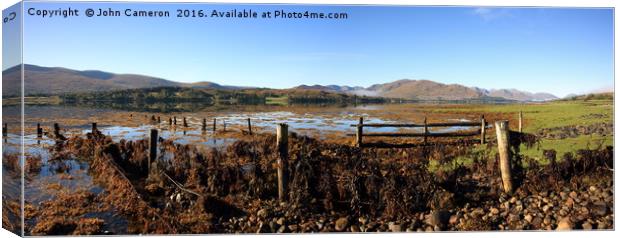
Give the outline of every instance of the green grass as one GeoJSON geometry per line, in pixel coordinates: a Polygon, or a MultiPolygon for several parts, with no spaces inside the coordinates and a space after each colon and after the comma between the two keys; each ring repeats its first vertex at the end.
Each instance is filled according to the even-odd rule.
{"type": "Polygon", "coordinates": [[[288,97],[286,96],[282,96],[284,97],[266,97],[266,104],[273,105],[288,105],[288,97]]]}
{"type": "Polygon", "coordinates": [[[541,164],[544,165],[550,162],[545,159],[543,155],[543,150],[555,149],[557,159],[560,160],[565,153],[570,152],[572,153],[581,149],[594,149],[607,146],[613,146],[613,136],[587,135],[583,135],[575,138],[557,139],[543,139],[539,146],[534,146],[528,149],[523,145],[520,146],[520,154],[536,160],[541,164]]]}
{"type": "Polygon", "coordinates": [[[543,128],[550,128],[574,125],[589,125],[602,122],[613,122],[613,100],[592,100],[588,101],[561,101],[545,103],[539,103],[496,105],[479,105],[474,108],[468,107],[442,108],[435,111],[478,113],[482,114],[487,113],[498,113],[507,114],[505,119],[516,122],[518,119],[518,112],[522,110],[524,120],[523,127],[523,131],[527,133],[534,133],[543,128]]]}
{"type": "MultiPolygon", "coordinates": [[[[436,112],[456,112],[488,114],[492,113],[511,121],[514,126],[518,120],[518,113],[522,110],[524,119],[523,132],[535,134],[543,128],[551,128],[580,125],[585,126],[604,122],[613,124],[613,100],[583,100],[559,101],[544,103],[513,104],[499,105],[482,105],[432,109],[436,112]]],[[[596,135],[582,135],[574,138],[556,139],[541,139],[540,144],[527,149],[523,144],[519,149],[519,154],[533,159],[544,165],[549,163],[543,155],[543,150],[555,149],[559,161],[566,152],[573,153],[581,149],[594,149],[607,146],[613,146],[613,136],[604,136],[596,135]]],[[[453,162],[444,164],[433,161],[428,165],[430,171],[455,169],[460,164],[469,165],[475,158],[494,158],[497,152],[497,148],[489,149],[484,146],[476,146],[468,155],[455,158],[453,162]]],[[[517,129],[511,126],[513,130],[517,129]]]]}

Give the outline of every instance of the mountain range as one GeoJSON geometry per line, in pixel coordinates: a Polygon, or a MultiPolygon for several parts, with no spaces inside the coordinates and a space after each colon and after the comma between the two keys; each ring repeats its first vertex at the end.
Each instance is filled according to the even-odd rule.
{"type": "MultiPolygon", "coordinates": [[[[228,86],[210,82],[183,83],[160,78],[134,74],[117,74],[95,70],[88,70],[82,71],[58,67],[45,67],[34,65],[24,64],[24,82],[26,95],[44,95],[83,92],[104,91],[159,87],[184,87],[227,90],[249,89],[253,87],[228,86]]],[[[468,87],[457,84],[444,84],[428,80],[419,80],[404,79],[382,84],[376,84],[366,88],[361,87],[330,85],[301,85],[290,89],[299,90],[316,90],[348,94],[417,100],[459,100],[493,98],[501,98],[522,101],[543,101],[557,99],[554,95],[547,93],[533,93],[512,89],[504,89],[490,90],[474,87],[468,87]]],[[[19,96],[20,74],[20,67],[16,66],[3,71],[3,96],[19,96]]]]}

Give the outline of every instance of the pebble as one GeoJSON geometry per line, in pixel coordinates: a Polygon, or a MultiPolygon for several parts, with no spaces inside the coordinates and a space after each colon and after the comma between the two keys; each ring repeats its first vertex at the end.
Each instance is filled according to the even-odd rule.
{"type": "Polygon", "coordinates": [[[577,198],[578,195],[577,194],[575,191],[571,191],[569,194],[569,198],[570,197],[574,199],[577,198]]]}
{"type": "Polygon", "coordinates": [[[560,221],[558,222],[556,230],[562,231],[571,230],[573,229],[573,225],[569,217],[565,217],[565,218],[560,219],[560,221]]]}
{"type": "Polygon", "coordinates": [[[524,219],[529,223],[531,223],[533,219],[533,217],[529,214],[528,214],[524,216],[524,219]]]}
{"type": "Polygon", "coordinates": [[[516,197],[512,197],[509,202],[512,204],[516,203],[517,202],[517,198],[516,197]]]}
{"type": "Polygon", "coordinates": [[[491,208],[490,212],[492,213],[490,214],[497,215],[499,214],[499,209],[498,209],[494,207],[495,208],[491,208]]]}
{"type": "Polygon", "coordinates": [[[601,221],[599,223],[598,221],[597,229],[607,229],[607,226],[605,222],[601,221]]]}
{"type": "Polygon", "coordinates": [[[456,215],[452,215],[451,217],[450,215],[449,224],[454,225],[458,223],[459,217],[456,215]]]}
{"type": "Polygon", "coordinates": [[[285,225],[285,221],[286,222],[284,217],[279,218],[276,222],[276,224],[281,225],[279,226],[283,226],[285,225]]]}
{"type": "Polygon", "coordinates": [[[401,232],[401,228],[402,229],[401,225],[393,223],[394,222],[390,222],[389,226],[389,230],[393,232],[401,232]]]}
{"type": "Polygon", "coordinates": [[[348,219],[346,217],[342,217],[337,220],[336,219],[335,226],[336,231],[343,231],[347,228],[348,224],[348,219]]]}
{"type": "Polygon", "coordinates": [[[267,217],[268,213],[268,210],[266,209],[261,209],[257,212],[257,216],[261,218],[263,218],[267,217]]]}
{"type": "Polygon", "coordinates": [[[602,202],[598,201],[600,202],[595,202],[592,206],[590,210],[594,215],[603,216],[607,213],[607,204],[604,202],[602,202]]]}
{"type": "Polygon", "coordinates": [[[350,229],[352,233],[353,232],[356,233],[361,231],[359,226],[355,225],[351,225],[350,229]]]}
{"type": "Polygon", "coordinates": [[[584,222],[582,225],[583,230],[592,230],[592,224],[588,222],[584,222]]]}

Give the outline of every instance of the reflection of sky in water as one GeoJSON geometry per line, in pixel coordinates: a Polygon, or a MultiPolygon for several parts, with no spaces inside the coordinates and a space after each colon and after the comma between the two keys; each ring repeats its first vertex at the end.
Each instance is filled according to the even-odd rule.
{"type": "MultiPolygon", "coordinates": [[[[41,158],[41,171],[37,174],[31,174],[27,176],[24,188],[24,196],[27,202],[37,206],[42,202],[54,199],[56,191],[48,189],[49,185],[58,183],[65,189],[69,191],[86,190],[96,194],[103,192],[103,188],[94,183],[93,179],[88,173],[89,166],[87,161],[70,159],[66,159],[61,161],[49,161],[51,156],[49,149],[56,143],[46,137],[39,139],[34,135],[28,135],[24,137],[24,151],[28,157],[41,158]],[[58,168],[63,168],[64,173],[57,173],[58,168]],[[69,175],[72,179],[66,179],[69,175]]],[[[105,223],[104,229],[116,233],[126,233],[127,229],[127,220],[117,216],[111,211],[94,214],[86,214],[85,217],[97,217],[103,219],[105,223]]],[[[20,138],[16,135],[9,134],[3,148],[3,153],[19,153],[20,138]]],[[[24,221],[29,225],[33,226],[37,222],[35,219],[24,221]]]]}

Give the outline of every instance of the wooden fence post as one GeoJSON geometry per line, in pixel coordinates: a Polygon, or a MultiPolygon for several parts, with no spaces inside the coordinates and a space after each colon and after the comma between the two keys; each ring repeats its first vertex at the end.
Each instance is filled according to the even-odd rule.
{"type": "Polygon", "coordinates": [[[43,132],[41,126],[40,128],[40,123],[37,123],[37,138],[42,138],[42,136],[43,132]]]}
{"type": "Polygon", "coordinates": [[[288,151],[288,125],[284,123],[280,123],[282,124],[278,124],[277,131],[277,145],[279,156],[277,162],[278,189],[278,197],[280,201],[284,201],[286,199],[287,191],[287,170],[286,172],[287,167],[288,151]]]}
{"type": "Polygon", "coordinates": [[[169,118],[169,126],[172,126],[173,122],[172,123],[172,118],[169,118]]]}
{"type": "Polygon", "coordinates": [[[215,134],[216,130],[216,118],[213,118],[213,131],[215,134]]]}
{"type": "Polygon", "coordinates": [[[427,143],[428,130],[427,119],[428,118],[424,117],[424,137],[423,142],[425,146],[427,143]]]}
{"type": "Polygon", "coordinates": [[[485,132],[486,128],[486,122],[484,116],[485,115],[481,115],[481,139],[480,137],[481,144],[485,144],[486,143],[485,139],[486,133],[485,135],[486,131],[485,132]]]}
{"type": "Polygon", "coordinates": [[[247,118],[248,129],[249,135],[253,135],[252,134],[251,119],[249,118],[247,118]]]}
{"type": "Polygon", "coordinates": [[[3,137],[7,137],[8,133],[8,125],[9,124],[5,123],[4,122],[2,130],[3,136],[3,137]]]}
{"type": "Polygon", "coordinates": [[[522,133],[522,126],[523,126],[522,122],[523,118],[523,114],[521,110],[519,113],[519,119],[518,123],[519,121],[518,128],[519,132],[522,133]]]}
{"type": "Polygon", "coordinates": [[[226,121],[225,120],[221,120],[223,121],[223,131],[226,132],[226,121]]]}
{"type": "Polygon", "coordinates": [[[206,118],[203,118],[202,125],[202,131],[206,131],[206,126],[207,128],[206,122],[206,118]]]}
{"type": "Polygon", "coordinates": [[[157,116],[157,122],[158,124],[161,123],[161,117],[159,116],[157,116]]]}
{"type": "Polygon", "coordinates": [[[95,134],[97,130],[97,123],[95,122],[92,123],[91,132],[93,134],[95,134]]]}
{"type": "Polygon", "coordinates": [[[357,126],[356,135],[356,146],[361,148],[363,145],[363,117],[359,117],[359,121],[357,126]]]}
{"type": "Polygon", "coordinates": [[[184,118],[183,116],[183,125],[184,127],[188,127],[187,121],[185,116],[184,118]]]}
{"type": "Polygon", "coordinates": [[[155,161],[157,157],[157,152],[158,134],[158,130],[156,129],[151,129],[150,134],[150,144],[149,151],[148,168],[149,174],[151,170],[151,163],[155,161]]]}
{"type": "Polygon", "coordinates": [[[508,121],[504,120],[495,122],[495,128],[497,136],[498,150],[500,159],[499,164],[504,191],[507,193],[512,193],[513,185],[512,187],[511,166],[509,144],[510,139],[509,136],[509,130],[508,121]]]}
{"type": "Polygon", "coordinates": [[[55,137],[59,137],[60,133],[60,128],[58,123],[54,123],[54,135],[55,137]]]}
{"type": "Polygon", "coordinates": [[[176,127],[177,123],[177,119],[175,115],[173,118],[173,123],[176,127]]]}

